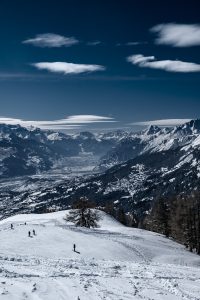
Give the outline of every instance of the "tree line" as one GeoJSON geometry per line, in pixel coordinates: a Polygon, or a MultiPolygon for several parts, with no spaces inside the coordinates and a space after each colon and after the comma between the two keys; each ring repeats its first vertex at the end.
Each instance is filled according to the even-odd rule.
{"type": "Polygon", "coordinates": [[[97,210],[101,210],[112,216],[121,223],[126,226],[133,227],[137,227],[138,225],[138,221],[136,217],[133,213],[125,213],[124,209],[121,207],[117,208],[111,203],[106,204],[105,207],[97,207],[95,203],[96,202],[91,201],[86,197],[81,197],[81,198],[74,202],[72,206],[72,208],[65,217],[66,221],[74,223],[77,226],[89,228],[93,228],[98,227],[98,221],[100,220],[100,216],[97,210]]]}
{"type": "Polygon", "coordinates": [[[200,255],[200,193],[196,192],[188,196],[182,195],[172,197],[168,198],[158,198],[154,203],[150,213],[145,219],[143,224],[144,228],[153,231],[166,235],[167,237],[171,237],[175,240],[185,245],[191,252],[195,252],[200,255]]]}
{"type": "Polygon", "coordinates": [[[139,221],[139,220],[136,215],[132,212],[128,212],[127,214],[122,206],[117,207],[116,208],[112,202],[108,202],[105,206],[106,207],[101,208],[99,208],[108,214],[112,216],[118,221],[122,224],[129,227],[138,227],[139,221]]]}

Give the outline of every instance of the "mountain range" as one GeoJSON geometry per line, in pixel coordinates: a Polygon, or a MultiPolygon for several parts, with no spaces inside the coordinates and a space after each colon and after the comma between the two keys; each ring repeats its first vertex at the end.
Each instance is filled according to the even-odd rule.
{"type": "Polygon", "coordinates": [[[198,189],[200,181],[200,120],[193,120],[189,122],[175,127],[165,128],[160,128],[156,126],[151,126],[141,132],[131,132],[119,131],[95,134],[87,132],[69,135],[36,129],[28,129],[18,126],[1,125],[0,129],[1,161],[1,193],[0,197],[1,213],[1,218],[20,212],[42,212],[50,210],[57,210],[69,208],[73,201],[82,196],[86,196],[96,202],[100,206],[104,206],[109,203],[117,207],[122,207],[127,211],[133,212],[140,218],[148,213],[154,200],[158,197],[167,197],[174,194],[189,193],[198,189]],[[64,177],[62,171],[58,181],[51,177],[51,171],[48,171],[48,178],[43,175],[45,170],[51,170],[56,162],[72,158],[81,156],[88,159],[87,165],[93,156],[98,156],[94,166],[88,175],[64,177]],[[11,176],[18,176],[23,174],[28,176],[13,177],[11,185],[9,180],[11,176]]]}

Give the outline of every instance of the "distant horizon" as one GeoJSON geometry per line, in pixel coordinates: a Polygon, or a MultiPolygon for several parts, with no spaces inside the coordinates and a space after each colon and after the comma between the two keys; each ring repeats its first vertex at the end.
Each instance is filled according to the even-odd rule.
{"type": "MultiPolygon", "coordinates": [[[[11,123],[2,122],[1,117],[0,119],[0,126],[3,125],[20,126],[29,129],[38,129],[46,131],[61,132],[67,134],[73,134],[87,132],[95,133],[108,132],[124,131],[127,132],[138,132],[142,130],[144,130],[153,126],[154,127],[161,128],[169,128],[178,126],[183,125],[192,121],[200,120],[200,118],[198,118],[192,119],[194,118],[186,119],[175,119],[157,120],[145,121],[137,122],[132,124],[127,124],[127,126],[112,127],[102,128],[88,128],[87,125],[81,125],[81,128],[77,127],[64,129],[60,128],[45,128],[30,124],[29,125],[25,125],[26,122],[32,122],[30,121],[23,121],[22,124],[18,123],[15,123],[14,118],[11,123]]],[[[39,123],[41,122],[39,121],[34,121],[39,123]]],[[[48,122],[46,121],[40,121],[43,122],[48,122]]]]}

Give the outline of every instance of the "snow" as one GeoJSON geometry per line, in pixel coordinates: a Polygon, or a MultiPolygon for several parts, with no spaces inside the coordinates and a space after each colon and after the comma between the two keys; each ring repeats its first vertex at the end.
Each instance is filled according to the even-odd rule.
{"type": "Polygon", "coordinates": [[[61,141],[63,139],[61,135],[57,132],[54,132],[52,133],[48,135],[47,134],[47,139],[51,141],[61,141]]]}
{"type": "Polygon", "coordinates": [[[90,229],[78,228],[64,220],[67,210],[48,214],[27,214],[14,216],[0,222],[0,299],[13,300],[29,299],[34,300],[62,300],[66,299],[95,300],[99,299],[118,300],[138,299],[165,300],[186,299],[195,300],[200,299],[200,257],[186,251],[184,247],[158,234],[138,229],[124,227],[111,217],[100,211],[101,218],[98,229],[90,229]],[[35,229],[37,235],[32,238],[28,238],[28,231],[35,229]],[[76,243],[78,253],[72,252],[73,243],[76,243]],[[9,229],[12,222],[14,230],[9,229]]]}
{"type": "Polygon", "coordinates": [[[124,177],[120,179],[119,180],[116,176],[117,181],[111,182],[110,181],[105,189],[104,194],[108,194],[114,191],[121,191],[122,189],[125,191],[129,194],[127,197],[128,198],[132,197],[136,194],[138,190],[144,189],[144,182],[147,178],[148,176],[148,172],[143,164],[137,164],[131,167],[132,171],[130,172],[128,178],[124,177]]]}
{"type": "Polygon", "coordinates": [[[15,149],[14,149],[11,147],[2,147],[1,145],[0,150],[0,162],[1,162],[5,159],[10,157],[10,156],[15,154],[15,149]]]}
{"type": "Polygon", "coordinates": [[[192,147],[196,147],[200,145],[200,136],[198,136],[192,143],[191,145],[192,147]]]}
{"type": "Polygon", "coordinates": [[[168,181],[172,183],[173,182],[177,179],[176,178],[172,178],[168,181]]]}

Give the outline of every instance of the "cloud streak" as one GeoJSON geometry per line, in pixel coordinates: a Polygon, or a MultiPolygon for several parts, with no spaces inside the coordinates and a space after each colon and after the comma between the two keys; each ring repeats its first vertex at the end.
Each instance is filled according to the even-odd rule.
{"type": "Polygon", "coordinates": [[[117,43],[116,46],[134,46],[147,44],[147,42],[143,41],[144,42],[140,41],[131,41],[133,42],[121,43],[117,43]]]}
{"type": "Polygon", "coordinates": [[[103,71],[106,69],[105,67],[101,65],[89,64],[79,64],[63,62],[38,62],[40,63],[36,63],[30,64],[40,70],[46,70],[50,72],[57,73],[61,73],[66,75],[69,74],[78,74],[92,72],[99,71],[103,71]]]}
{"type": "Polygon", "coordinates": [[[114,118],[102,116],[94,115],[73,115],[67,117],[63,119],[48,121],[29,121],[21,119],[12,118],[0,117],[0,124],[19,125],[29,128],[30,126],[37,127],[43,129],[51,129],[55,130],[66,129],[77,129],[87,124],[98,123],[111,123],[116,122],[114,118]]]}
{"type": "Polygon", "coordinates": [[[184,24],[168,23],[166,24],[161,24],[157,25],[150,29],[151,32],[157,34],[158,36],[155,41],[156,43],[157,44],[170,45],[174,47],[185,47],[196,46],[200,45],[200,24],[184,24]]]}
{"type": "Polygon", "coordinates": [[[96,46],[102,44],[102,42],[97,40],[98,41],[91,41],[86,43],[86,45],[91,46],[96,46]]]}
{"type": "Polygon", "coordinates": [[[51,48],[56,47],[58,47],[56,48],[64,46],[67,47],[80,43],[79,42],[76,38],[72,37],[67,37],[60,35],[52,33],[47,33],[43,34],[40,34],[36,35],[36,37],[25,40],[21,43],[26,44],[28,44],[38,47],[46,48],[45,47],[51,48]]]}
{"type": "Polygon", "coordinates": [[[200,72],[200,64],[193,63],[191,62],[186,62],[178,60],[158,60],[153,56],[144,56],[141,54],[136,54],[138,55],[134,55],[127,57],[127,61],[132,63],[134,65],[144,68],[144,67],[154,69],[158,69],[170,72],[178,72],[183,73],[196,72],[200,72]]]}
{"type": "Polygon", "coordinates": [[[102,116],[94,115],[71,115],[73,116],[69,116],[66,120],[67,122],[72,124],[73,123],[77,123],[81,124],[88,123],[94,123],[111,122],[115,122],[114,119],[114,118],[102,116]]]}
{"type": "Polygon", "coordinates": [[[154,125],[157,126],[166,127],[164,126],[171,127],[183,124],[187,122],[191,121],[191,119],[161,119],[163,120],[158,120],[146,121],[131,123],[131,125],[146,126],[154,125]]]}

